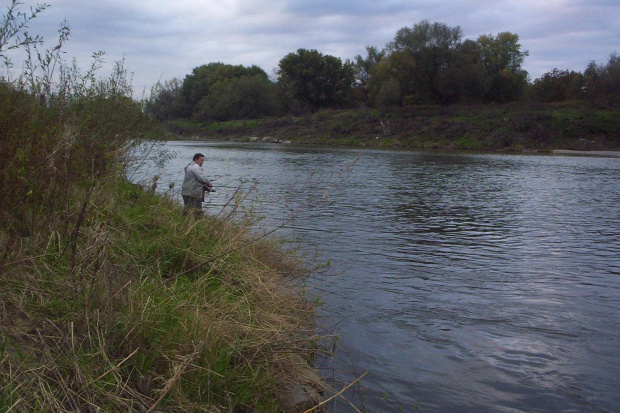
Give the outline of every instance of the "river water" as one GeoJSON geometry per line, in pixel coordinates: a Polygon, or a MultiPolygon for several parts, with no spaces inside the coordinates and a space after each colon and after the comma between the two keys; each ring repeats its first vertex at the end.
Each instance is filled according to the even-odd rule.
{"type": "MultiPolygon", "coordinates": [[[[199,142],[166,142],[165,147],[174,152],[160,179],[159,188],[182,184],[182,168],[196,151],[208,155],[203,167],[218,189],[210,198],[208,212],[217,213],[238,187],[253,190],[247,201],[265,220],[260,224],[266,228],[282,225],[279,235],[298,243],[319,262],[330,262],[330,268],[308,280],[314,294],[321,294],[321,322],[340,336],[333,344],[333,359],[320,362],[326,376],[341,386],[368,372],[362,381],[344,394],[360,410],[371,412],[620,412],[620,158],[434,153],[306,147],[288,145],[199,142]]],[[[331,407],[338,412],[355,412],[342,398],[331,407]]]]}

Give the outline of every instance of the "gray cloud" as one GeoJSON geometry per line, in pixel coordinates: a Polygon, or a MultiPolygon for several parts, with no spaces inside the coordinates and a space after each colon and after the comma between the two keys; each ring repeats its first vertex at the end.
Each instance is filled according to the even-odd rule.
{"type": "MultiPolygon", "coordinates": [[[[620,43],[620,2],[612,0],[444,0],[440,2],[429,0],[252,0],[148,0],[47,0],[52,6],[30,24],[30,32],[43,34],[48,44],[52,44],[59,23],[66,17],[72,29],[72,37],[67,48],[67,56],[75,56],[82,66],[87,66],[90,54],[98,50],[106,50],[110,63],[125,57],[127,68],[133,72],[136,89],[147,88],[159,79],[182,78],[198,65],[215,61],[237,64],[261,66],[270,74],[283,56],[300,48],[314,49],[346,59],[363,52],[366,45],[382,47],[392,39],[397,30],[425,19],[461,27],[465,37],[474,39],[483,34],[507,31],[519,34],[522,47],[530,53],[524,64],[533,79],[555,67],[582,71],[592,59],[604,64],[609,54],[617,50],[620,43]]],[[[37,1],[24,1],[25,6],[34,5],[37,1]]]]}

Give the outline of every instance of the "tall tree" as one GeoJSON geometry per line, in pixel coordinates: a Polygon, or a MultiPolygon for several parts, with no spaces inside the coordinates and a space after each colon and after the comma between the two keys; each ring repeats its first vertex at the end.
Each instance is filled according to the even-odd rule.
{"type": "Polygon", "coordinates": [[[180,93],[184,104],[182,116],[187,117],[191,117],[197,109],[199,102],[210,93],[211,89],[217,82],[245,76],[258,76],[268,81],[268,76],[264,70],[257,66],[245,67],[241,65],[231,65],[218,62],[214,62],[194,68],[191,74],[185,77],[180,93]]]}
{"type": "Polygon", "coordinates": [[[501,32],[494,36],[491,34],[480,35],[477,41],[479,47],[481,60],[487,72],[496,74],[506,69],[515,72],[522,70],[522,65],[525,58],[529,55],[529,51],[521,51],[521,47],[518,34],[507,32],[501,32]]]}
{"type": "Polygon", "coordinates": [[[372,105],[381,107],[386,106],[396,106],[401,105],[403,100],[400,82],[395,72],[391,66],[389,60],[386,60],[376,65],[373,69],[367,83],[367,102],[372,105]]]}
{"type": "Polygon", "coordinates": [[[304,108],[312,110],[329,107],[342,107],[350,104],[352,88],[354,81],[354,74],[353,65],[348,61],[344,63],[338,58],[320,53],[316,50],[298,49],[296,53],[290,53],[279,61],[278,81],[289,98],[297,102],[302,110],[304,108]]]}
{"type": "Polygon", "coordinates": [[[369,94],[368,83],[375,69],[384,59],[386,52],[378,50],[375,46],[366,46],[366,58],[359,54],[354,57],[353,67],[355,74],[355,91],[356,99],[365,103],[368,103],[369,94]]]}
{"type": "Polygon", "coordinates": [[[527,84],[528,74],[522,67],[525,58],[529,55],[529,51],[522,51],[518,35],[510,32],[501,32],[494,36],[491,34],[478,36],[477,42],[480,53],[480,60],[485,69],[486,75],[486,98],[492,101],[503,102],[521,98],[525,90],[527,84]]]}
{"type": "Polygon", "coordinates": [[[365,47],[367,55],[364,57],[358,54],[354,58],[355,79],[359,85],[365,86],[371,74],[371,71],[385,58],[385,51],[380,51],[374,46],[367,46],[365,47]]]}
{"type": "Polygon", "coordinates": [[[178,117],[182,115],[182,108],[183,104],[180,93],[182,85],[182,81],[176,77],[171,80],[156,84],[151,91],[151,96],[145,103],[145,111],[159,121],[171,119],[178,117]]]}
{"type": "Polygon", "coordinates": [[[443,23],[430,23],[426,19],[410,28],[402,28],[396,34],[394,41],[388,44],[389,58],[389,64],[395,72],[396,77],[399,81],[404,95],[409,95],[412,102],[422,102],[445,103],[449,96],[446,89],[441,86],[445,83],[445,76],[449,76],[450,70],[455,63],[462,36],[460,26],[450,27],[443,23]]]}
{"type": "Polygon", "coordinates": [[[450,65],[445,67],[440,76],[438,82],[438,88],[441,92],[441,103],[457,103],[455,102],[468,103],[477,102],[481,100],[484,93],[484,68],[480,62],[478,46],[475,41],[468,39],[459,44],[454,54],[450,65]]]}
{"type": "Polygon", "coordinates": [[[586,84],[586,95],[588,99],[599,104],[607,106],[620,106],[620,56],[614,52],[609,57],[607,65],[598,65],[593,61],[589,64],[584,73],[586,84]]]}
{"type": "Polygon", "coordinates": [[[551,102],[564,101],[570,99],[578,99],[582,97],[585,84],[583,75],[577,72],[565,70],[560,70],[556,68],[544,74],[539,78],[535,80],[532,86],[532,96],[534,100],[544,102],[551,102]]]}
{"type": "Polygon", "coordinates": [[[212,86],[210,93],[201,99],[193,117],[202,121],[225,121],[235,119],[252,119],[267,116],[276,116],[284,114],[284,108],[279,88],[275,84],[261,76],[243,76],[219,81],[212,86]]]}

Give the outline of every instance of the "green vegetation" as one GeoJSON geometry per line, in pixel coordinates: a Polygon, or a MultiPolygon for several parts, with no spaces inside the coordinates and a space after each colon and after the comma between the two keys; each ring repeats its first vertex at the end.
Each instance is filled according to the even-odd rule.
{"type": "Polygon", "coordinates": [[[366,56],[358,55],[350,62],[313,50],[300,49],[280,59],[275,79],[270,79],[261,68],[212,63],[195,68],[183,81],[176,79],[157,85],[145,111],[159,121],[164,121],[172,132],[210,137],[244,139],[254,136],[313,143],[434,148],[505,150],[542,150],[555,148],[606,149],[618,147],[618,108],[620,104],[620,57],[612,53],[607,64],[590,63],[583,73],[555,68],[532,82],[522,66],[529,52],[522,49],[518,34],[507,32],[480,35],[476,40],[465,39],[460,27],[425,20],[398,30],[393,40],[382,49],[366,45],[366,56]]]}
{"type": "MultiPolygon", "coordinates": [[[[199,220],[184,216],[174,202],[146,193],[140,188],[108,176],[91,188],[76,191],[73,208],[65,212],[70,222],[40,227],[28,237],[4,229],[1,234],[2,258],[0,282],[0,300],[3,309],[0,324],[0,407],[13,411],[65,411],[97,407],[105,411],[142,411],[155,405],[167,411],[230,411],[252,407],[260,411],[281,411],[280,391],[307,371],[314,344],[312,329],[314,312],[299,293],[281,278],[281,274],[295,274],[300,266],[267,241],[249,243],[248,226],[208,218],[199,220]],[[294,354],[306,356],[306,360],[294,358],[294,354]]],[[[51,211],[40,217],[54,221],[60,213],[51,211]]]]}
{"type": "Polygon", "coordinates": [[[529,52],[522,50],[517,33],[482,34],[476,40],[464,39],[460,27],[422,21],[396,32],[394,40],[381,50],[373,46],[366,46],[366,56],[356,55],[353,61],[345,61],[311,50],[301,49],[284,57],[280,62],[276,81],[267,87],[268,77],[254,66],[248,68],[217,63],[199,67],[183,81],[175,80],[157,88],[146,112],[160,120],[173,135],[221,139],[284,141],[322,144],[437,149],[523,151],[562,149],[596,150],[619,149],[620,58],[613,53],[606,65],[589,64],[584,73],[554,69],[530,83],[523,64],[529,52]],[[263,82],[259,88],[256,75],[263,82]],[[204,116],[206,107],[210,115],[204,116]]]}
{"type": "Polygon", "coordinates": [[[451,149],[484,150],[518,152],[522,151],[562,149],[589,150],[620,150],[620,111],[609,109],[595,109],[583,103],[563,103],[541,104],[515,102],[501,105],[487,105],[415,106],[386,109],[323,110],[313,114],[246,121],[234,121],[211,124],[178,120],[169,122],[166,126],[173,133],[166,138],[180,137],[234,140],[246,140],[250,137],[269,137],[276,140],[300,143],[381,147],[403,147],[425,149],[451,149]]]}
{"type": "Polygon", "coordinates": [[[354,73],[353,66],[348,61],[343,64],[340,59],[333,56],[325,55],[315,50],[298,49],[296,53],[290,53],[279,62],[278,82],[285,94],[291,108],[295,112],[315,111],[321,108],[344,107],[350,105],[354,73]]]}
{"type": "MultiPolygon", "coordinates": [[[[84,75],[61,60],[62,41],[58,48],[39,53],[40,38],[8,43],[6,37],[20,33],[20,26],[4,25],[18,30],[1,34],[0,54],[8,44],[31,48],[29,71],[12,80],[0,79],[0,309],[0,412],[99,411],[111,412],[158,411],[242,412],[246,411],[279,412],[286,407],[284,391],[303,377],[312,377],[310,365],[316,346],[313,306],[306,302],[297,281],[306,274],[301,263],[270,241],[253,235],[251,218],[230,220],[186,216],[176,202],[127,182],[128,155],[153,128],[134,99],[121,62],[109,78],[97,81],[94,75],[103,55],[97,54],[91,70],[84,75]]],[[[33,18],[38,11],[29,16],[13,13],[6,17],[10,23],[17,17],[33,18]]],[[[11,11],[16,11],[20,3],[13,1],[11,11]]]]}

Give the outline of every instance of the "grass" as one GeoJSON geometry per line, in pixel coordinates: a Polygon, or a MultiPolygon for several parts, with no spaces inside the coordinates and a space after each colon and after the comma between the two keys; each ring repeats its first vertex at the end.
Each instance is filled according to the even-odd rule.
{"type": "MultiPolygon", "coordinates": [[[[90,70],[83,74],[74,62],[68,64],[62,58],[70,29],[63,23],[57,46],[44,51],[41,39],[23,33],[26,23],[46,7],[31,9],[30,13],[19,12],[22,3],[12,0],[0,31],[0,50],[9,43],[28,51],[23,74],[0,76],[0,413],[65,411],[96,412],[279,412],[291,409],[288,393],[295,383],[323,388],[312,366],[319,339],[315,334],[315,308],[306,301],[301,282],[308,273],[304,265],[275,241],[254,233],[252,215],[222,218],[186,215],[176,202],[127,181],[132,156],[166,158],[140,149],[143,141],[160,130],[144,116],[141,103],[135,100],[123,63],[117,61],[109,78],[97,79],[95,72],[103,66],[103,52],[94,53],[90,70]]],[[[217,132],[227,127],[248,130],[258,127],[254,120],[208,126],[217,132]]],[[[0,53],[8,71],[12,64],[0,53]]]]}
{"type": "Polygon", "coordinates": [[[127,157],[153,128],[126,90],[104,81],[71,96],[41,95],[15,83],[0,82],[0,328],[0,412],[96,411],[115,412],[279,412],[287,409],[287,390],[296,382],[322,387],[311,367],[319,338],[315,334],[315,309],[306,300],[300,282],[307,273],[302,263],[281,249],[276,241],[256,236],[251,217],[228,219],[185,215],[177,203],[128,182],[127,157]]]}
{"type": "Polygon", "coordinates": [[[94,187],[75,240],[65,239],[59,231],[39,231],[8,246],[11,235],[3,230],[0,234],[3,253],[0,281],[0,378],[1,388],[0,409],[7,411],[59,411],[98,408],[104,411],[143,411],[154,407],[168,411],[241,411],[250,407],[262,412],[282,411],[279,391],[308,371],[317,338],[313,335],[314,309],[304,300],[303,292],[294,285],[301,265],[270,241],[247,242],[252,236],[248,226],[222,220],[185,216],[174,202],[147,192],[121,179],[109,179],[94,187]],[[76,242],[75,251],[67,242],[76,242]]]}
{"type": "Polygon", "coordinates": [[[227,139],[244,140],[251,136],[268,137],[300,143],[335,145],[383,147],[395,147],[508,151],[566,149],[599,150],[620,150],[620,110],[594,108],[583,102],[573,102],[542,104],[515,102],[503,105],[488,104],[441,106],[424,105],[376,109],[322,110],[316,113],[297,117],[267,118],[254,121],[251,128],[244,126],[244,121],[206,125],[201,125],[185,121],[173,121],[166,126],[176,135],[227,139]]]}

